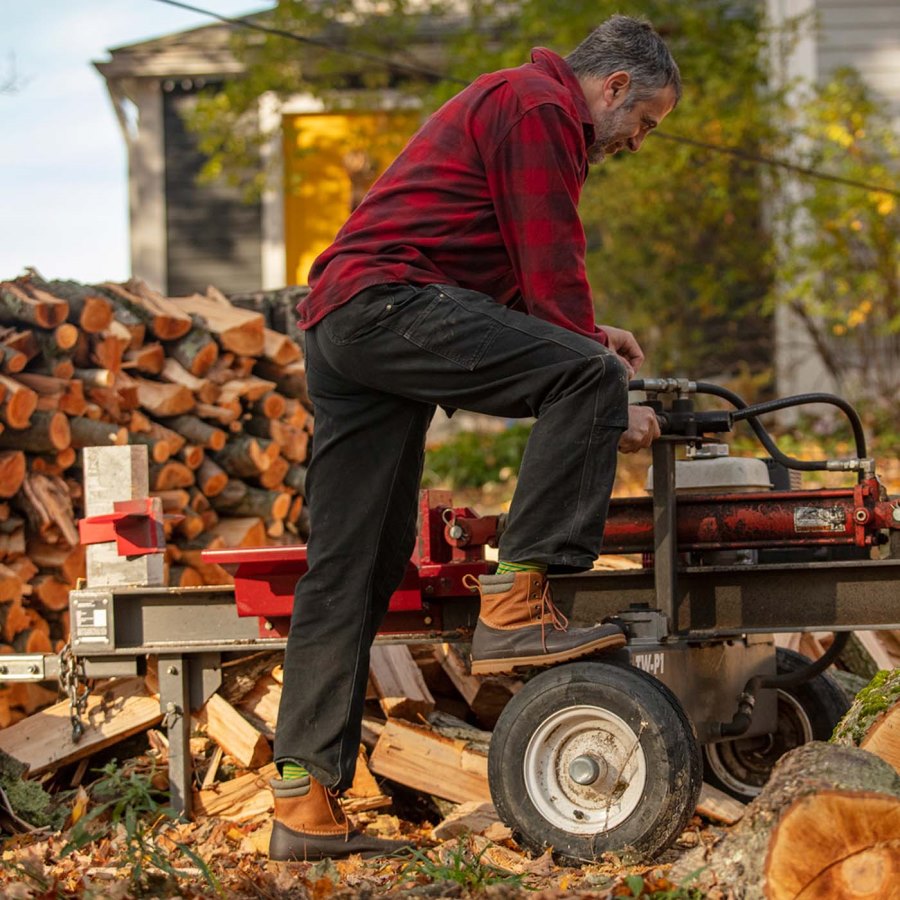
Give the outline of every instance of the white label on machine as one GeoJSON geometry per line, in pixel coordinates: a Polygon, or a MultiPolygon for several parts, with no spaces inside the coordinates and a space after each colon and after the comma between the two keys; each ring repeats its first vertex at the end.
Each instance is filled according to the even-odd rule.
{"type": "Polygon", "coordinates": [[[829,508],[815,507],[798,507],[794,513],[794,526],[796,532],[843,532],[845,528],[845,515],[843,509],[834,507],[829,508]]]}
{"type": "Polygon", "coordinates": [[[75,603],[75,631],[79,642],[102,643],[107,643],[109,639],[108,629],[109,625],[108,611],[105,601],[87,600],[75,603]]]}
{"type": "Polygon", "coordinates": [[[632,655],[631,660],[633,665],[654,676],[658,676],[664,673],[665,654],[661,652],[650,652],[646,653],[636,653],[632,655]]]}

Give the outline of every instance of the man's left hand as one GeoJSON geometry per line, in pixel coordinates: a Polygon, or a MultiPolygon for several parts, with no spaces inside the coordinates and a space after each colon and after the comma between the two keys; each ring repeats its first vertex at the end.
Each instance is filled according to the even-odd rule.
{"type": "Polygon", "coordinates": [[[628,410],[629,424],[627,430],[622,434],[618,446],[619,453],[633,453],[650,446],[655,439],[659,437],[661,433],[659,423],[655,412],[649,407],[637,405],[629,405],[628,410]]]}
{"type": "Polygon", "coordinates": [[[645,357],[641,348],[633,334],[629,331],[611,326],[602,325],[600,326],[607,335],[609,349],[613,350],[622,360],[626,365],[629,371],[629,378],[633,377],[643,362],[645,357]]]}

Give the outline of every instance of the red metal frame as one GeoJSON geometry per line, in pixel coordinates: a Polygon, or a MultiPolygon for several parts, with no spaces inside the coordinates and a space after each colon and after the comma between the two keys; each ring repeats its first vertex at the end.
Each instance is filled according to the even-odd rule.
{"type": "MultiPolygon", "coordinates": [[[[873,477],[852,488],[810,491],[760,492],[677,497],[678,551],[764,547],[841,545],[871,546],[878,531],[900,528],[893,514],[898,502],[885,500],[881,484],[873,477]]],[[[465,576],[490,572],[492,564],[485,558],[484,546],[495,544],[501,520],[496,516],[480,516],[468,507],[454,507],[450,491],[426,490],[421,493],[419,534],[416,547],[401,586],[392,597],[383,632],[440,631],[441,604],[429,601],[472,596],[473,590],[462,583],[465,576]]],[[[204,551],[203,560],[233,570],[238,615],[261,617],[261,634],[286,634],[296,582],[306,570],[306,546],[293,546],[204,551]]],[[[651,498],[613,499],[604,534],[604,552],[645,553],[645,565],[652,565],[653,513],[651,498]]]]}
{"type": "Polygon", "coordinates": [[[79,535],[82,545],[116,542],[118,556],[146,555],[165,551],[162,505],[158,498],[147,497],[133,500],[113,502],[113,513],[87,517],[78,522],[79,535]]]}

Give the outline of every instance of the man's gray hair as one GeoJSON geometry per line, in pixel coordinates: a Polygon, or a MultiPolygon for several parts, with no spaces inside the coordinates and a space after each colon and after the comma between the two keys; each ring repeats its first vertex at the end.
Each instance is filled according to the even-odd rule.
{"type": "Polygon", "coordinates": [[[670,84],[674,88],[676,103],[681,97],[681,78],[677,64],[662,39],[648,21],[622,15],[614,15],[600,25],[565,58],[577,76],[602,79],[616,71],[629,72],[632,87],[628,105],[651,97],[670,84]]]}

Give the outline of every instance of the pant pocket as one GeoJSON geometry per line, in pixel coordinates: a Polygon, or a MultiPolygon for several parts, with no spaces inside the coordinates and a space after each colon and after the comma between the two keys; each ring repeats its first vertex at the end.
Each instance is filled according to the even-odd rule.
{"type": "Polygon", "coordinates": [[[477,307],[482,304],[495,302],[482,294],[452,286],[434,285],[423,290],[433,294],[432,300],[410,320],[402,311],[396,316],[389,316],[381,320],[382,325],[391,329],[415,345],[470,370],[477,368],[501,327],[499,323],[477,307]]]}

